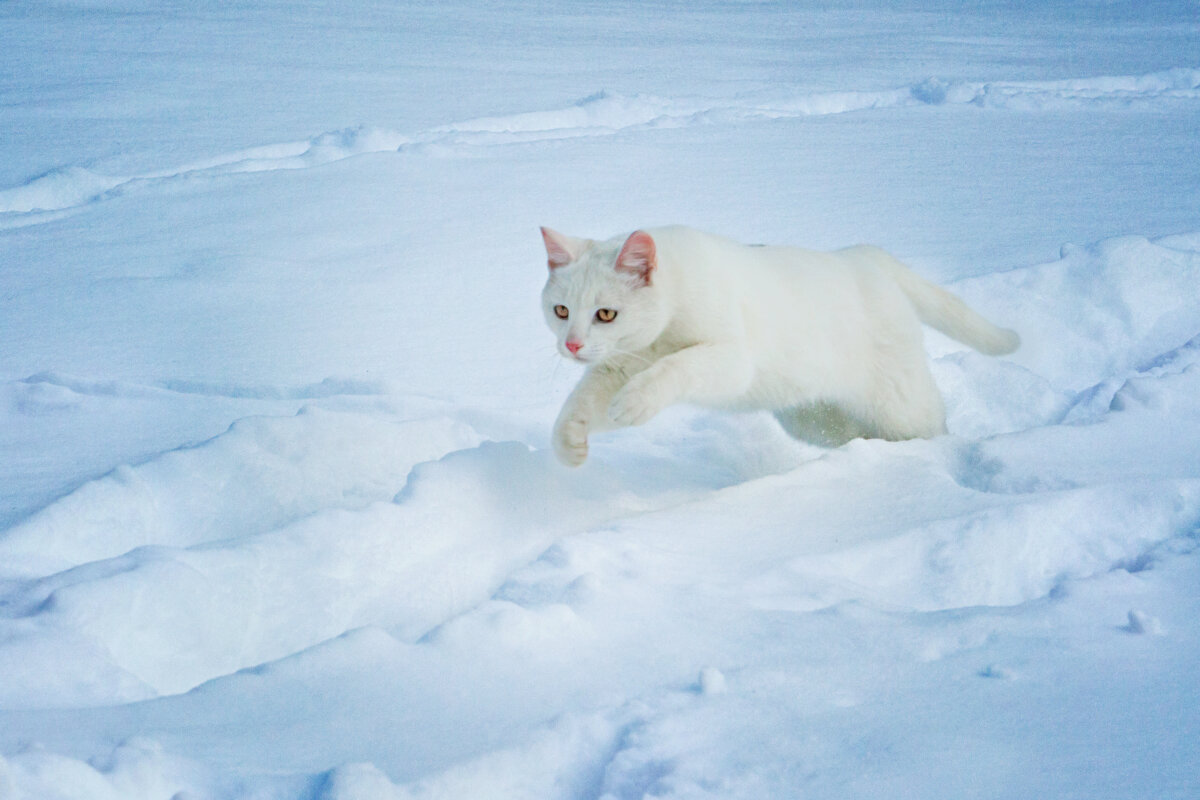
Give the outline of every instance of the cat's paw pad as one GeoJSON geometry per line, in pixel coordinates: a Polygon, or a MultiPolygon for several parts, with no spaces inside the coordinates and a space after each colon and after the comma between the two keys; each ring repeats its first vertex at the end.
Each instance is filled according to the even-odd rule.
{"type": "Polygon", "coordinates": [[[567,466],[578,467],[586,461],[588,454],[587,427],[581,420],[569,420],[556,427],[553,437],[553,444],[555,453],[560,462],[567,466]]]}
{"type": "Polygon", "coordinates": [[[630,385],[618,393],[610,405],[608,412],[609,418],[619,425],[626,426],[632,426],[641,425],[647,422],[661,410],[661,405],[652,393],[642,388],[630,385]]]}

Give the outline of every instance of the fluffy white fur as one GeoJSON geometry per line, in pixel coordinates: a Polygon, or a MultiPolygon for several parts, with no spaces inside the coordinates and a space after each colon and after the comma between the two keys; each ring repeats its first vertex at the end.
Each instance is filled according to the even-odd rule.
{"type": "Polygon", "coordinates": [[[542,229],[551,271],[543,292],[544,312],[562,355],[589,367],[560,413],[552,435],[557,455],[567,465],[579,465],[586,459],[589,433],[644,423],[670,404],[685,402],[726,409],[769,409],[793,437],[831,447],[861,436],[897,440],[938,435],[946,431],[943,402],[929,370],[922,342],[922,321],[983,353],[1001,355],[1017,349],[1019,336],[985,320],[954,295],[922,279],[881,249],[863,245],[829,253],[788,247],[748,246],[682,226],[643,230],[601,242],[579,239],[542,229]]]}

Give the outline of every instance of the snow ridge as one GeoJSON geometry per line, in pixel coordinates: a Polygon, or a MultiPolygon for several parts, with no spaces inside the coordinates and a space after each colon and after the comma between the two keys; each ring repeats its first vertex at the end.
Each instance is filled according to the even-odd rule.
{"type": "Polygon", "coordinates": [[[732,124],[758,120],[821,116],[916,105],[972,105],[984,108],[1030,109],[1119,106],[1152,106],[1200,99],[1200,69],[1178,68],[1136,76],[1116,76],[1050,81],[945,82],[934,77],[917,84],[881,91],[807,92],[759,101],[731,99],[671,98],[598,92],[563,108],[473,119],[440,126],[412,135],[374,126],[363,126],[319,134],[306,140],[255,147],[176,167],[130,176],[105,175],[81,166],[65,166],[36,177],[22,185],[0,190],[0,228],[31,224],[51,218],[54,214],[157,183],[203,176],[308,168],[368,153],[425,151],[438,148],[485,147],[569,138],[614,135],[621,132],[705,124],[732,124]]]}

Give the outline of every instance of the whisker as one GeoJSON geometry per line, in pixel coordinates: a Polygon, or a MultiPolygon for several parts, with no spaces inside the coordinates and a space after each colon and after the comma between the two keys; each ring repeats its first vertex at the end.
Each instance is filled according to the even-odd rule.
{"type": "MultiPolygon", "coordinates": [[[[629,358],[639,362],[643,366],[648,367],[653,365],[653,360],[638,353],[617,348],[612,348],[609,352],[609,359],[613,356],[620,356],[629,358]]],[[[572,363],[569,359],[564,358],[558,349],[551,347],[548,356],[554,363],[553,378],[557,379],[560,371],[565,363],[572,363]]],[[[599,362],[595,362],[589,361],[584,363],[584,366],[593,366],[599,362]]]]}

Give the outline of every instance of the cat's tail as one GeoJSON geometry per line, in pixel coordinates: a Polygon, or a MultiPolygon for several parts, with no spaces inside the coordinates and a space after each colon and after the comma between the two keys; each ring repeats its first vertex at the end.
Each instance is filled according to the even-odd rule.
{"type": "Polygon", "coordinates": [[[922,278],[901,263],[889,257],[884,261],[887,271],[908,297],[922,322],[984,354],[991,355],[1004,355],[1014,351],[1020,346],[1020,337],[1015,331],[995,325],[970,308],[963,300],[950,292],[922,278]]]}

